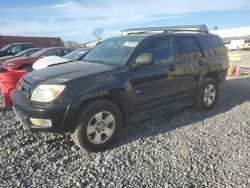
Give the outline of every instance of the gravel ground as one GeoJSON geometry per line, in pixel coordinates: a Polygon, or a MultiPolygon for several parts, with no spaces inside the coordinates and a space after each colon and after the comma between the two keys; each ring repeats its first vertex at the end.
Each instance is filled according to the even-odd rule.
{"type": "Polygon", "coordinates": [[[39,134],[25,132],[20,124],[15,120],[12,112],[0,112],[0,140],[1,144],[0,153],[0,187],[165,187],[250,187],[250,86],[250,77],[240,77],[242,78],[228,80],[220,86],[220,95],[217,105],[213,110],[206,112],[198,112],[191,108],[186,109],[180,112],[154,118],[136,125],[131,126],[123,130],[121,141],[111,150],[101,153],[90,154],[75,147],[69,136],[65,135],[39,134]]]}

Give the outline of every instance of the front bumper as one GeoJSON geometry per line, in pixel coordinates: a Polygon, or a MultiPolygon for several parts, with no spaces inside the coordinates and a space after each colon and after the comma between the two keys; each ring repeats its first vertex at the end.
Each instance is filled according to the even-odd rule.
{"type": "Polygon", "coordinates": [[[34,132],[46,132],[61,133],[72,132],[74,129],[75,125],[75,121],[77,117],[78,114],[76,112],[78,111],[77,107],[80,105],[76,104],[72,105],[64,104],[45,104],[47,105],[36,104],[32,102],[24,96],[17,91],[16,90],[11,94],[11,98],[13,106],[13,110],[16,116],[20,121],[26,130],[28,130],[34,132]],[[29,118],[45,119],[49,119],[53,122],[51,127],[43,127],[33,126],[29,118]]]}

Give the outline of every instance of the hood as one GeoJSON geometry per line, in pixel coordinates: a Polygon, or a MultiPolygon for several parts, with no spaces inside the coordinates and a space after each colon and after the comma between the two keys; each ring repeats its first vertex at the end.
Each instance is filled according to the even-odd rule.
{"type": "Polygon", "coordinates": [[[63,64],[46,68],[31,72],[31,73],[27,74],[24,78],[26,80],[31,84],[35,84],[35,85],[43,81],[45,83],[57,84],[66,82],[75,79],[91,75],[98,73],[107,71],[115,69],[115,67],[110,65],[106,65],[98,63],[92,63],[80,61],[79,62],[75,62],[63,64]]]}
{"type": "Polygon", "coordinates": [[[6,64],[12,63],[16,64],[25,62],[26,63],[32,63],[30,62],[35,61],[35,58],[29,57],[18,57],[10,59],[9,59],[3,62],[2,65],[3,66],[8,65],[6,64]]]}
{"type": "Polygon", "coordinates": [[[9,59],[4,62],[3,65],[7,65],[8,63],[12,63],[25,62],[29,62],[33,60],[35,58],[29,57],[14,57],[16,58],[9,59]]]}
{"type": "Polygon", "coordinates": [[[48,56],[43,58],[42,58],[38,60],[33,64],[33,68],[36,70],[48,67],[50,65],[61,63],[63,63],[68,61],[70,60],[57,56],[48,56]]]}

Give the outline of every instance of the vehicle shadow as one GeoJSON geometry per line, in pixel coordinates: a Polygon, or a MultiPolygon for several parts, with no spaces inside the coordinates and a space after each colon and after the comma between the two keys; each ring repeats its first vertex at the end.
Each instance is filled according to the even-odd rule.
{"type": "Polygon", "coordinates": [[[180,110],[170,113],[156,117],[150,119],[139,123],[135,123],[128,126],[123,129],[121,141],[114,147],[119,147],[128,143],[135,141],[139,139],[143,139],[148,137],[155,136],[159,134],[169,132],[182,127],[198,122],[203,121],[206,119],[222,113],[224,113],[237,106],[242,104],[247,101],[250,101],[250,77],[240,77],[242,78],[229,79],[220,84],[219,89],[219,95],[218,100],[216,106],[212,110],[206,111],[197,111],[192,107],[180,110]]]}

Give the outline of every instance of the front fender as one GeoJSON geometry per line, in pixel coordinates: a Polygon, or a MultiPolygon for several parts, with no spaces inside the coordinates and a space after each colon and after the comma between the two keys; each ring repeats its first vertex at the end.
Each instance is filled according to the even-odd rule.
{"type": "Polygon", "coordinates": [[[122,83],[117,81],[113,81],[109,82],[105,81],[106,82],[97,83],[85,86],[84,88],[80,88],[75,91],[72,100],[72,102],[82,102],[90,99],[107,96],[114,96],[121,95],[119,96],[128,95],[129,91],[126,86],[126,85],[122,83]]]}

